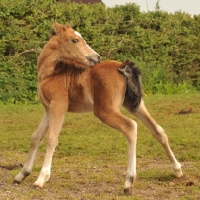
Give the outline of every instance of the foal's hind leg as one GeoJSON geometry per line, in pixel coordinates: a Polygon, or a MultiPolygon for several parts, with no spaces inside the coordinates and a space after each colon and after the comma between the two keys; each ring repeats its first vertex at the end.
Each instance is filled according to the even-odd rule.
{"type": "Polygon", "coordinates": [[[130,195],[132,192],[133,188],[133,184],[136,178],[136,152],[137,132],[137,123],[134,121],[124,116],[117,110],[113,108],[109,109],[102,110],[102,108],[105,108],[105,104],[104,107],[94,109],[94,113],[101,121],[110,126],[120,131],[124,134],[127,139],[128,143],[128,166],[127,170],[126,179],[124,187],[124,193],[130,195]]]}
{"type": "Polygon", "coordinates": [[[42,120],[41,121],[38,127],[34,133],[33,132],[30,145],[30,149],[27,157],[26,162],[23,167],[22,169],[16,177],[15,177],[13,182],[17,184],[21,183],[26,177],[27,176],[31,173],[33,166],[33,165],[37,151],[38,148],[42,140],[42,139],[47,131],[48,127],[49,120],[49,116],[48,113],[45,113],[42,120]]]}
{"type": "Polygon", "coordinates": [[[43,165],[39,176],[37,180],[35,181],[34,186],[39,187],[43,187],[43,186],[45,183],[50,177],[51,170],[51,166],[53,154],[58,143],[58,136],[60,132],[64,118],[65,113],[66,111],[66,107],[62,104],[61,99],[60,101],[53,103],[51,103],[49,110],[50,117],[49,122],[49,128],[46,139],[46,152],[43,165]]]}
{"type": "Polygon", "coordinates": [[[151,117],[146,108],[143,101],[141,101],[141,103],[136,113],[133,114],[137,117],[148,127],[152,134],[163,147],[170,161],[176,177],[180,177],[182,176],[182,172],[181,165],[177,160],[174,155],[170,147],[168,142],[168,138],[164,131],[162,127],[156,123],[154,119],[151,117]]]}

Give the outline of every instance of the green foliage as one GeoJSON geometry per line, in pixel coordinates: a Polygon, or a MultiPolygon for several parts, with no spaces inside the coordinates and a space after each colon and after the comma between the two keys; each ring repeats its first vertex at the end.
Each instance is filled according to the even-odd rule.
{"type": "Polygon", "coordinates": [[[20,102],[37,102],[37,61],[38,53],[48,40],[54,19],[61,23],[68,23],[72,24],[73,28],[80,32],[88,43],[93,48],[100,54],[103,60],[108,59],[112,59],[122,61],[129,59],[134,60],[142,70],[144,90],[146,94],[186,92],[190,91],[193,86],[200,91],[200,58],[199,54],[200,50],[200,15],[196,15],[192,18],[188,13],[178,12],[170,14],[161,10],[158,1],[154,12],[141,13],[138,6],[133,3],[111,8],[107,8],[102,4],[91,4],[91,5],[71,3],[69,1],[65,3],[56,2],[55,0],[34,1],[26,0],[17,1],[11,0],[0,0],[0,56],[1,60],[0,67],[0,101],[17,103],[20,102]]]}

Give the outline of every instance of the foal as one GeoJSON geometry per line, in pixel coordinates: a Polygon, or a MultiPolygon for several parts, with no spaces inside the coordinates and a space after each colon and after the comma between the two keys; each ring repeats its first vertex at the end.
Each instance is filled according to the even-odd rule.
{"type": "Polygon", "coordinates": [[[44,47],[38,59],[38,95],[45,109],[44,116],[35,132],[32,135],[30,146],[30,150],[23,168],[14,179],[14,183],[19,184],[31,173],[37,150],[45,134],[47,146],[43,165],[39,176],[34,185],[38,187],[43,187],[50,177],[52,159],[55,148],[58,143],[58,136],[61,129],[64,117],[66,112],[82,112],[93,111],[94,115],[106,124],[122,132],[126,138],[128,143],[128,165],[124,189],[125,194],[132,194],[133,184],[136,178],[136,152],[137,130],[137,123],[131,119],[125,116],[120,113],[120,107],[123,106],[130,112],[142,121],[148,127],[152,134],[163,147],[170,161],[175,174],[178,178],[182,176],[181,164],[176,159],[168,143],[168,139],[162,127],[158,125],[148,112],[142,99],[140,73],[139,69],[132,62],[126,61],[122,63],[110,60],[100,62],[100,56],[88,46],[79,33],[75,31],[69,26],[60,25],[55,21],[54,28],[55,33],[44,47]]]}

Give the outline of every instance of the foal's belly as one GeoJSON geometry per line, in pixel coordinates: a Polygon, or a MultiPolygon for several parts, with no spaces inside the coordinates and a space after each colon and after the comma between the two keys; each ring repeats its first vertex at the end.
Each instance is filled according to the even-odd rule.
{"type": "Polygon", "coordinates": [[[93,110],[93,104],[94,106],[93,100],[94,99],[89,96],[90,95],[86,96],[79,95],[75,98],[71,99],[70,98],[69,96],[68,112],[77,112],[75,113],[84,112],[89,112],[93,110]]]}

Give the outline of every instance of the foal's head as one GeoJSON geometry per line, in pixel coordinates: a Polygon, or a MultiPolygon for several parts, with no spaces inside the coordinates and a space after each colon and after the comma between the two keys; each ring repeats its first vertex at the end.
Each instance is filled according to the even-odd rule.
{"type": "Polygon", "coordinates": [[[53,37],[57,40],[57,43],[56,47],[59,52],[60,57],[66,62],[73,63],[81,64],[84,66],[92,66],[97,63],[100,62],[100,58],[99,54],[89,47],[89,46],[79,33],[71,28],[71,26],[62,25],[55,22],[54,25],[54,31],[55,33],[53,37]]]}

